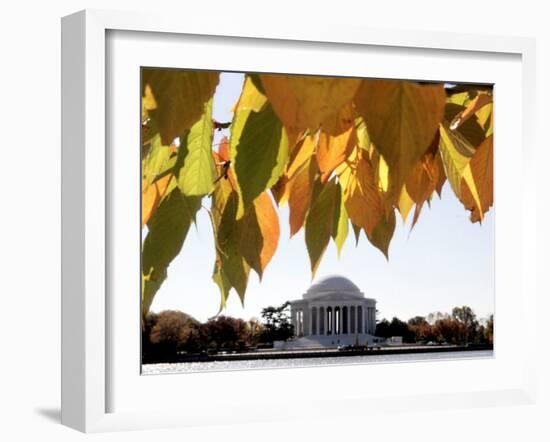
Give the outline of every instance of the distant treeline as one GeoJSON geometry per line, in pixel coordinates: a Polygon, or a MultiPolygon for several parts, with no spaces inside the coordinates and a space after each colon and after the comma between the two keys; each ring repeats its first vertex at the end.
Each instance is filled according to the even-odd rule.
{"type": "MultiPolygon", "coordinates": [[[[181,311],[169,310],[158,313],[149,313],[145,319],[142,335],[142,358],[144,363],[175,360],[181,354],[213,353],[223,351],[246,351],[251,349],[272,346],[274,340],[286,340],[293,337],[294,331],[290,321],[289,303],[280,306],[263,308],[261,315],[261,320],[254,318],[247,321],[223,315],[217,316],[204,323],[181,311]]],[[[395,317],[390,321],[383,319],[377,323],[375,335],[381,337],[387,338],[400,335],[405,343],[424,342],[445,342],[454,344],[477,343],[493,343],[493,316],[481,324],[470,307],[464,306],[454,308],[450,314],[437,312],[424,317],[417,316],[405,322],[395,317]]]]}
{"type": "Polygon", "coordinates": [[[390,321],[383,319],[376,326],[376,336],[387,338],[394,336],[401,336],[406,343],[432,342],[458,344],[474,343],[478,344],[483,343],[493,344],[493,315],[481,322],[469,306],[454,307],[450,314],[438,312],[429,314],[425,317],[421,316],[414,317],[405,322],[395,317],[390,321]]]}
{"type": "Polygon", "coordinates": [[[269,347],[276,340],[287,340],[293,336],[294,331],[290,322],[289,303],[285,303],[281,306],[264,308],[261,313],[262,321],[255,318],[246,321],[242,319],[221,315],[202,323],[191,316],[180,311],[169,310],[158,313],[149,313],[146,318],[142,334],[142,354],[144,362],[168,360],[175,358],[178,354],[185,353],[192,354],[225,351],[244,351],[262,346],[269,347]]]}

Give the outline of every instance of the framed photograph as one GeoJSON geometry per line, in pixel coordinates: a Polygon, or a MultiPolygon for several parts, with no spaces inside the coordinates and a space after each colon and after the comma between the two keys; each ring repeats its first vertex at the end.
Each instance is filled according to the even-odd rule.
{"type": "Polygon", "coordinates": [[[427,411],[535,403],[535,327],[518,330],[517,324],[536,316],[534,196],[516,180],[529,178],[535,158],[532,109],[535,98],[534,42],[530,39],[406,31],[395,32],[334,26],[320,33],[314,26],[291,30],[274,26],[226,25],[199,19],[184,25],[172,17],[85,10],[63,19],[62,152],[62,423],[85,432],[164,427],[361,416],[410,410],[419,404],[427,411]]]}

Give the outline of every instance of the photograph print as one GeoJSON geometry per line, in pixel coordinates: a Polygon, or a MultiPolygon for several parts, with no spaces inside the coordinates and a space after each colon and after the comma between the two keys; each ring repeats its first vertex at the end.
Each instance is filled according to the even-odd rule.
{"type": "Polygon", "coordinates": [[[386,362],[459,358],[493,357],[494,289],[493,125],[493,85],[442,81],[382,79],[141,67],[141,323],[142,374],[152,374],[386,362]]]}

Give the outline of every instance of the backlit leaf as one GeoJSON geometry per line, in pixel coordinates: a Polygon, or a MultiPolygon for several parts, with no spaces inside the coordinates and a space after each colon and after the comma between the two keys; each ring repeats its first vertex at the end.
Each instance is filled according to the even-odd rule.
{"type": "Polygon", "coordinates": [[[450,129],[455,130],[482,108],[488,104],[492,103],[492,96],[486,93],[480,93],[471,101],[467,105],[464,110],[454,117],[450,124],[450,129]]]}
{"type": "Polygon", "coordinates": [[[280,231],[278,215],[268,194],[264,192],[256,199],[246,212],[242,220],[242,232],[240,240],[240,252],[251,268],[255,270],[261,281],[263,272],[273,256],[277,248],[280,235],[280,231]]]}
{"type": "Polygon", "coordinates": [[[304,164],[310,160],[314,153],[318,143],[318,133],[313,135],[309,135],[303,138],[301,142],[297,144],[290,155],[286,172],[287,176],[291,178],[301,169],[304,164]]]}
{"type": "Polygon", "coordinates": [[[478,199],[474,195],[464,178],[462,182],[462,201],[466,209],[471,210],[471,218],[472,222],[477,222],[482,220],[484,215],[493,204],[493,138],[491,134],[480,146],[471,160],[469,164],[478,199]]]}
{"type": "Polygon", "coordinates": [[[400,214],[402,218],[403,224],[405,224],[411,209],[414,205],[414,201],[411,198],[407,191],[406,186],[403,187],[398,200],[398,207],[400,214]]]}
{"type": "Polygon", "coordinates": [[[354,112],[351,104],[343,107],[338,114],[334,115],[323,123],[323,129],[319,136],[319,140],[317,148],[317,160],[322,179],[323,183],[329,178],[334,169],[340,165],[349,155],[357,142],[357,137],[354,119],[354,112]]]}
{"type": "Polygon", "coordinates": [[[289,213],[290,235],[293,236],[300,230],[304,223],[312,198],[313,188],[316,175],[318,170],[317,165],[314,159],[310,158],[307,162],[302,165],[301,169],[297,172],[289,183],[289,213]]]}
{"type": "Polygon", "coordinates": [[[367,233],[367,237],[371,243],[373,245],[381,251],[385,255],[386,259],[389,259],[389,246],[395,230],[396,222],[396,218],[395,213],[393,210],[389,212],[388,216],[384,216],[373,230],[372,234],[367,233]]]}
{"type": "Polygon", "coordinates": [[[142,227],[149,222],[149,220],[157,208],[165,194],[166,194],[173,177],[171,173],[167,174],[148,186],[143,185],[141,202],[142,208],[142,227]]]}
{"type": "Polygon", "coordinates": [[[344,189],[344,201],[347,212],[352,223],[363,228],[368,234],[372,234],[373,230],[380,221],[385,212],[383,203],[375,182],[374,172],[366,151],[361,148],[357,149],[357,156],[356,160],[340,173],[340,181],[344,189]]]}
{"type": "Polygon", "coordinates": [[[307,215],[305,226],[305,235],[306,245],[310,259],[312,275],[314,277],[317,269],[331,237],[333,227],[334,211],[337,201],[338,187],[334,179],[322,186],[319,195],[315,198],[307,215]]]}
{"type": "Polygon", "coordinates": [[[238,110],[233,120],[230,144],[230,151],[232,166],[242,193],[243,203],[243,213],[258,196],[265,190],[273,186],[282,174],[288,159],[288,141],[283,127],[270,106],[266,105],[260,112],[256,112],[248,110],[238,110]]]}
{"type": "Polygon", "coordinates": [[[355,79],[292,75],[266,75],[259,75],[266,94],[277,115],[283,123],[288,132],[291,143],[302,130],[308,129],[315,132],[323,121],[338,113],[342,107],[350,102],[359,86],[360,80],[355,79]]]}
{"type": "Polygon", "coordinates": [[[182,166],[176,171],[178,178],[178,186],[185,195],[205,195],[212,192],[215,178],[215,169],[212,151],[213,125],[212,114],[212,99],[207,104],[203,115],[180,140],[180,145],[178,153],[178,163],[182,166]]]}
{"type": "Polygon", "coordinates": [[[200,71],[154,68],[142,68],[142,79],[145,101],[149,103],[148,115],[156,122],[163,145],[169,145],[178,136],[193,125],[203,114],[205,105],[212,96],[219,81],[219,73],[210,71],[200,71]],[[151,96],[146,94],[147,90],[151,96]]]}
{"type": "Polygon", "coordinates": [[[461,200],[462,190],[462,180],[464,179],[466,184],[469,188],[475,200],[479,200],[475,186],[469,167],[470,160],[476,151],[459,131],[451,131],[445,120],[440,126],[440,142],[439,149],[447,178],[456,196],[461,200]]]}
{"type": "Polygon", "coordinates": [[[339,183],[338,185],[337,200],[335,204],[334,217],[333,224],[332,237],[337,247],[338,255],[339,257],[341,254],[341,252],[349,231],[349,218],[344,204],[344,200],[341,189],[339,183]]]}
{"type": "Polygon", "coordinates": [[[446,96],[442,85],[431,86],[421,85],[408,81],[382,80],[363,80],[354,101],[358,112],[365,120],[370,138],[384,158],[389,168],[391,192],[397,196],[406,178],[414,166],[421,158],[427,150],[437,131],[443,116],[446,96]]]}
{"type": "Polygon", "coordinates": [[[240,253],[240,244],[242,232],[242,221],[236,219],[238,207],[238,196],[236,192],[228,190],[229,184],[225,181],[221,186],[217,187],[213,195],[213,207],[215,207],[213,215],[215,229],[214,230],[216,240],[217,254],[213,277],[214,281],[220,286],[221,281],[226,286],[228,282],[231,288],[235,288],[242,302],[244,302],[250,268],[240,253]]]}
{"type": "Polygon", "coordinates": [[[201,198],[194,196],[185,196],[176,188],[162,201],[155,214],[150,220],[148,224],[148,233],[143,243],[142,258],[142,267],[144,275],[150,275],[152,271],[156,273],[164,270],[179,253],[182,247],[191,223],[195,221],[195,216],[200,207],[201,198]]]}

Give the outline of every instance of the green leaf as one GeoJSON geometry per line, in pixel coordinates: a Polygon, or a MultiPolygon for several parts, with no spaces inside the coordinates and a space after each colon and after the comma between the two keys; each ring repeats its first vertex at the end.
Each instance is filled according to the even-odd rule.
{"type": "Polygon", "coordinates": [[[386,259],[389,259],[388,250],[389,252],[389,245],[393,236],[395,230],[396,222],[396,218],[394,210],[391,211],[388,216],[383,218],[375,228],[370,236],[367,232],[367,237],[371,243],[373,245],[381,251],[385,255],[386,259]]]}
{"type": "Polygon", "coordinates": [[[166,269],[170,263],[179,253],[182,247],[191,223],[194,222],[195,216],[201,205],[201,198],[194,196],[185,196],[176,187],[162,202],[148,224],[149,231],[143,243],[142,256],[142,270],[144,275],[152,275],[153,279],[158,279],[158,275],[166,269]]]}
{"type": "Polygon", "coordinates": [[[153,68],[142,68],[142,75],[143,99],[147,105],[143,111],[146,111],[158,128],[163,144],[168,145],[178,136],[193,125],[201,116],[204,112],[204,105],[212,97],[219,80],[219,72],[153,68]]]}
{"type": "MultiPolygon", "coordinates": [[[[273,186],[282,174],[288,159],[288,143],[286,133],[281,123],[270,106],[266,105],[258,112],[247,110],[238,111],[233,119],[230,146],[230,155],[237,181],[242,193],[243,205],[245,211],[255,199],[265,190],[273,186]]],[[[241,210],[238,215],[242,215],[241,210]]]]}
{"type": "Polygon", "coordinates": [[[165,267],[156,277],[156,279],[151,279],[151,277],[142,275],[142,302],[141,306],[142,312],[143,317],[145,317],[150,308],[153,301],[154,297],[167,277],[167,270],[165,267]]]}
{"type": "MultiPolygon", "coordinates": [[[[150,142],[150,148],[147,154],[142,161],[142,177],[146,185],[153,183],[158,176],[169,168],[169,160],[172,153],[172,147],[163,145],[159,135],[155,135],[150,142]]],[[[172,162],[171,166],[173,166],[172,162]]]]}
{"type": "Polygon", "coordinates": [[[307,215],[305,226],[305,239],[307,248],[311,263],[312,277],[314,277],[317,269],[331,237],[333,227],[334,211],[337,201],[337,196],[339,189],[334,179],[323,185],[318,196],[315,199],[307,215]]]}
{"type": "Polygon", "coordinates": [[[349,219],[344,203],[344,199],[342,196],[342,192],[339,184],[337,184],[338,189],[335,206],[333,224],[332,237],[337,247],[338,253],[340,257],[343,246],[348,235],[349,229],[349,219]]]}
{"type": "MultiPolygon", "coordinates": [[[[216,233],[216,240],[218,251],[217,264],[220,268],[222,280],[225,286],[227,281],[236,290],[242,302],[244,302],[250,268],[242,256],[239,249],[242,233],[242,222],[236,218],[238,207],[238,197],[236,192],[231,192],[228,198],[222,213],[216,233]]],[[[216,283],[216,274],[215,272],[213,277],[216,283]]]]}
{"type": "Polygon", "coordinates": [[[212,111],[212,100],[210,100],[205,107],[205,111],[201,119],[195,123],[185,135],[181,137],[178,155],[178,164],[181,168],[176,167],[176,171],[178,178],[178,186],[185,195],[205,195],[209,193],[213,190],[216,174],[212,151],[213,128],[212,111]]]}

